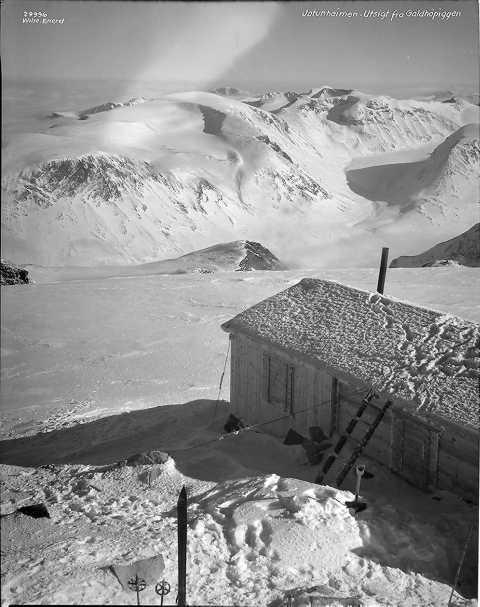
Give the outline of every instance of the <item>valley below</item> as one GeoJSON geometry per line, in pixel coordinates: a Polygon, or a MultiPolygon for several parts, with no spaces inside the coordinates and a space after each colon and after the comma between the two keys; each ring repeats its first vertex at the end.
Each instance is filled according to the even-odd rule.
{"type": "Polygon", "coordinates": [[[257,96],[231,89],[154,94],[89,106],[55,106],[53,100],[31,98],[30,117],[20,127],[12,107],[6,121],[2,181],[2,255],[14,263],[48,266],[87,266],[140,264],[169,259],[220,243],[246,239],[260,242],[291,267],[363,267],[375,265],[380,247],[389,246],[394,257],[414,254],[469,229],[478,219],[478,191],[475,180],[479,165],[478,107],[461,97],[437,96],[414,99],[400,99],[326,87],[303,92],[270,92],[257,96]],[[39,113],[38,108],[50,105],[50,112],[39,113]]]}

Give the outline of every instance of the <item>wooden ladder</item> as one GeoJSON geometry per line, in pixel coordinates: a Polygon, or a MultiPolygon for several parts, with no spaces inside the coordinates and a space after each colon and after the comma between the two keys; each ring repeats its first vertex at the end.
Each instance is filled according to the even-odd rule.
{"type": "Polygon", "coordinates": [[[376,429],[382,420],[388,408],[392,405],[392,401],[388,400],[383,406],[374,420],[366,433],[352,453],[350,457],[338,476],[336,482],[337,487],[340,487],[349,471],[350,471],[356,461],[361,454],[373,435],[376,429]]]}
{"type": "MultiPolygon", "coordinates": [[[[374,390],[370,389],[363,399],[357,412],[355,417],[353,417],[344,432],[337,442],[332,452],[325,462],[321,472],[317,476],[315,482],[319,484],[323,482],[329,470],[337,459],[342,459],[338,456],[347,442],[351,437],[351,435],[364,412],[371,402],[377,396],[374,390]]],[[[339,487],[367,444],[383,418],[387,410],[392,405],[391,401],[387,401],[368,428],[367,432],[359,442],[351,455],[347,460],[336,480],[337,487],[339,487]]]]}

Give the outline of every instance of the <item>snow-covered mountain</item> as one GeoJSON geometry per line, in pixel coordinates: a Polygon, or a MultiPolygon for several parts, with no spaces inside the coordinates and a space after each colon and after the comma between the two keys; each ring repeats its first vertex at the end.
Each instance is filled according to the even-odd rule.
{"type": "Polygon", "coordinates": [[[468,208],[474,211],[478,201],[478,184],[475,178],[480,168],[480,143],[478,125],[468,124],[455,131],[436,147],[428,157],[419,161],[386,164],[348,170],[347,175],[348,182],[352,190],[368,199],[376,201],[386,201],[399,207],[402,213],[415,209],[427,214],[435,215],[440,208],[445,215],[460,214],[468,208]]]}
{"type": "Polygon", "coordinates": [[[467,266],[472,266],[476,267],[480,266],[480,223],[478,223],[467,231],[445,242],[436,245],[430,249],[418,255],[410,256],[403,256],[393,260],[389,266],[393,268],[400,267],[423,267],[439,265],[447,265],[452,262],[467,266]]]}
{"type": "Polygon", "coordinates": [[[178,273],[196,272],[209,273],[223,271],[286,270],[286,266],[270,251],[259,243],[246,240],[217,244],[201,250],[192,252],[175,259],[140,265],[142,272],[167,273],[171,272],[178,273]]]}
{"type": "Polygon", "coordinates": [[[246,240],[220,243],[204,249],[188,253],[180,257],[142,264],[134,265],[103,265],[95,267],[68,266],[52,267],[47,267],[35,264],[25,266],[34,282],[53,282],[65,280],[98,279],[127,276],[174,275],[193,273],[210,274],[215,272],[268,270],[273,271],[284,270],[288,267],[283,263],[270,251],[259,243],[246,240]]]}
{"type": "MultiPolygon", "coordinates": [[[[323,264],[321,251],[335,247],[348,232],[353,250],[359,250],[355,237],[371,243],[359,262],[365,265],[377,257],[378,244],[387,231],[392,252],[401,252],[400,244],[409,226],[422,224],[413,246],[430,246],[438,235],[448,237],[472,224],[475,211],[471,193],[472,175],[478,161],[478,137],[476,126],[465,127],[476,107],[459,98],[447,103],[439,99],[403,100],[365,94],[358,91],[323,87],[304,92],[271,92],[257,98],[226,86],[213,93],[189,92],[100,104],[85,110],[56,111],[38,121],[36,132],[10,135],[4,148],[2,226],[3,254],[18,263],[36,263],[44,265],[91,265],[153,262],[219,243],[249,238],[262,242],[288,261],[302,256],[323,264]],[[415,196],[410,195],[412,157],[425,163],[415,172],[415,196]],[[387,156],[395,166],[394,175],[385,173],[387,156]],[[402,222],[398,223],[400,197],[402,222]],[[453,209],[445,220],[445,209],[453,209]]],[[[354,258],[344,241],[338,248],[346,261],[354,258]]]]}

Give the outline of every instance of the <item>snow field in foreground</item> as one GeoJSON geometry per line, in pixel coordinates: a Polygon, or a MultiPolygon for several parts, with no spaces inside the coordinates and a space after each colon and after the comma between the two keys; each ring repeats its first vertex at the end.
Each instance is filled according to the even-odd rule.
{"type": "MultiPolygon", "coordinates": [[[[2,466],[2,512],[12,511],[16,506],[43,501],[48,508],[52,519],[36,519],[14,514],[2,518],[3,606],[12,602],[132,604],[135,596],[122,588],[107,567],[116,564],[127,564],[162,553],[166,570],[158,575],[171,583],[172,591],[166,604],[174,604],[177,577],[176,524],[176,502],[182,485],[188,490],[188,521],[187,590],[189,603],[219,605],[277,605],[286,592],[297,594],[295,605],[309,605],[309,595],[313,605],[336,605],[344,597],[357,597],[359,605],[445,605],[451,589],[445,583],[452,579],[472,512],[466,504],[445,494],[439,502],[387,474],[379,465],[367,464],[376,477],[361,489],[369,509],[356,517],[343,503],[354,498],[352,492],[309,483],[316,469],[305,465],[301,448],[286,446],[274,438],[254,431],[210,443],[220,433],[229,408],[226,402],[198,401],[178,407],[162,407],[119,415],[41,435],[3,442],[3,460],[10,464],[2,466]],[[120,463],[133,453],[155,449],[169,452],[172,456],[163,464],[149,466],[120,463]],[[18,460],[27,466],[46,461],[57,462],[47,467],[17,467],[18,460]],[[201,442],[210,444],[193,448],[201,442]]],[[[151,585],[142,593],[142,604],[160,604],[151,585]]],[[[456,598],[454,605],[475,605],[475,601],[456,598]]]]}

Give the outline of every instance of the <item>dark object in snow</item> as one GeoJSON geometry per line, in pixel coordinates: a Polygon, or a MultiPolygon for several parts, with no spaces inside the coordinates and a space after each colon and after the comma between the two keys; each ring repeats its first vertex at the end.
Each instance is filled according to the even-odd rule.
{"type": "Polygon", "coordinates": [[[34,518],[50,518],[50,515],[46,507],[43,503],[39,503],[41,504],[36,504],[25,506],[18,508],[17,512],[21,513],[34,518]]]}
{"type": "Polygon", "coordinates": [[[284,442],[285,445],[298,445],[302,444],[305,439],[305,437],[304,437],[294,430],[290,428],[285,437],[284,442]]]}
{"type": "Polygon", "coordinates": [[[0,285],[28,284],[29,282],[28,271],[24,269],[2,260],[0,263],[0,285]]]}
{"type": "Polygon", "coordinates": [[[318,443],[322,443],[324,441],[328,440],[329,438],[323,431],[320,426],[313,426],[309,427],[309,429],[310,439],[318,443]]]}
{"type": "Polygon", "coordinates": [[[241,419],[237,418],[234,414],[230,414],[224,426],[224,428],[225,432],[229,433],[237,431],[243,428],[245,428],[245,424],[243,423],[241,419]]]}
{"type": "Polygon", "coordinates": [[[129,588],[128,582],[137,575],[139,580],[144,580],[147,585],[156,583],[163,573],[165,566],[163,556],[160,554],[149,558],[136,561],[125,565],[117,564],[111,565],[110,569],[116,577],[124,590],[128,590],[129,588]]]}
{"type": "Polygon", "coordinates": [[[283,443],[289,445],[302,445],[306,453],[308,461],[312,465],[319,464],[323,458],[325,451],[331,447],[332,445],[319,427],[311,427],[309,430],[312,439],[308,439],[292,429],[289,429],[283,443]],[[318,437],[318,441],[314,440],[313,436],[318,437]]]}
{"type": "Polygon", "coordinates": [[[302,445],[305,450],[310,464],[314,465],[320,463],[324,456],[326,451],[332,446],[332,443],[325,441],[319,443],[305,439],[302,445]]]}
{"type": "Polygon", "coordinates": [[[308,460],[311,465],[315,465],[320,463],[322,461],[325,451],[331,444],[329,443],[323,448],[315,442],[308,439],[304,439],[302,446],[304,448],[308,460]]]}
{"type": "Polygon", "coordinates": [[[148,452],[143,452],[129,456],[125,462],[127,466],[138,466],[145,465],[162,464],[166,463],[170,456],[166,452],[153,450],[148,452]]]}

